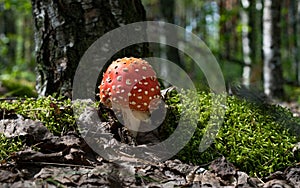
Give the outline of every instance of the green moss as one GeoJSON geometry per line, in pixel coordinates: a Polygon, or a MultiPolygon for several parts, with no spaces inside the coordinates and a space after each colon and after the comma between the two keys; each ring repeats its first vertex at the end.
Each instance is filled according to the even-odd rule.
{"type": "Polygon", "coordinates": [[[174,114],[167,119],[172,119],[176,117],[174,122],[166,119],[164,127],[166,135],[170,135],[175,128],[178,121],[179,114],[184,111],[191,115],[196,114],[198,118],[197,128],[192,138],[185,148],[178,153],[175,158],[178,158],[186,162],[190,162],[196,164],[205,164],[222,155],[235,164],[240,169],[254,175],[254,172],[261,176],[286,167],[296,161],[293,155],[292,150],[293,144],[297,142],[295,135],[292,135],[288,130],[292,125],[298,127],[299,123],[299,119],[294,118],[291,112],[279,106],[262,104],[256,104],[245,101],[233,96],[227,96],[226,110],[223,122],[213,144],[208,149],[201,153],[199,151],[199,145],[202,137],[207,129],[211,111],[212,97],[218,97],[213,94],[200,93],[196,94],[199,101],[193,101],[193,98],[185,96],[173,95],[165,102],[170,105],[168,114],[174,114]],[[199,108],[193,108],[183,109],[179,102],[181,98],[185,99],[190,105],[197,104],[199,108]]]}
{"type": "Polygon", "coordinates": [[[11,78],[9,79],[2,79],[0,80],[0,84],[8,90],[7,93],[4,94],[3,97],[9,97],[13,96],[18,97],[37,97],[37,93],[35,92],[34,85],[31,83],[27,81],[23,80],[19,80],[11,78]]]}
{"type": "Polygon", "coordinates": [[[2,161],[8,158],[11,153],[19,151],[23,148],[23,144],[21,140],[19,139],[15,139],[12,143],[12,140],[8,138],[7,138],[2,134],[0,132],[0,161],[2,161]]]}
{"type": "Polygon", "coordinates": [[[74,117],[70,99],[64,100],[60,98],[57,99],[51,96],[46,97],[42,97],[37,99],[33,98],[28,98],[25,100],[19,100],[12,102],[0,102],[0,109],[14,110],[18,114],[22,115],[28,118],[35,120],[40,120],[50,131],[56,135],[60,135],[68,131],[72,130],[76,130],[75,121],[75,117],[74,117]]]}
{"type": "MultiPolygon", "coordinates": [[[[208,123],[211,118],[212,97],[219,97],[213,94],[186,92],[180,95],[173,91],[167,94],[165,102],[168,106],[167,116],[162,127],[163,139],[168,138],[177,127],[179,121],[184,121],[185,126],[195,126],[190,120],[195,118],[197,128],[194,133],[192,138],[180,152],[174,157],[186,162],[197,164],[205,164],[223,155],[240,169],[254,175],[263,176],[292,164],[300,159],[293,156],[292,149],[293,145],[299,140],[291,132],[300,132],[299,124],[300,120],[293,117],[291,112],[286,109],[279,106],[253,103],[231,96],[226,97],[227,101],[226,105],[221,107],[226,109],[224,120],[221,124],[217,124],[220,128],[216,138],[209,148],[203,152],[199,152],[199,144],[205,132],[210,125],[208,123]],[[187,105],[184,105],[180,102],[184,100],[187,105]]],[[[8,109],[31,119],[37,119],[43,122],[54,134],[59,135],[69,130],[76,130],[75,119],[72,108],[72,104],[70,100],[57,99],[50,96],[36,99],[30,98],[12,102],[0,102],[0,109],[8,109]]],[[[16,148],[2,150],[7,154],[16,148]]],[[[183,130],[190,131],[188,128],[183,130]]]]}

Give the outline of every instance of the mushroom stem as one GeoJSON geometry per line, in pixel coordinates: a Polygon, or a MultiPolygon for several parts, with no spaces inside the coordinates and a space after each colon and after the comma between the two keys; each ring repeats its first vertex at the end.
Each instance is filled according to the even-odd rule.
{"type": "Polygon", "coordinates": [[[129,108],[123,108],[122,111],[123,118],[125,126],[127,126],[130,131],[132,134],[132,136],[136,138],[140,127],[142,122],[143,121],[147,120],[149,117],[149,113],[145,112],[138,111],[132,110],[129,108]]]}

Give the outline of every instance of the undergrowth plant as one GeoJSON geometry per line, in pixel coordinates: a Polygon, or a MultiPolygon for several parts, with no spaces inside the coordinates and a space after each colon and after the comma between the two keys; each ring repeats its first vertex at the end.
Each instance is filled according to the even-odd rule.
{"type": "MultiPolygon", "coordinates": [[[[292,150],[295,143],[300,140],[295,135],[300,132],[299,124],[300,120],[294,117],[290,111],[282,107],[263,103],[254,103],[232,96],[226,96],[226,104],[220,104],[221,108],[225,108],[225,113],[223,121],[217,126],[220,128],[214,141],[204,152],[199,152],[199,144],[205,132],[210,125],[209,120],[216,117],[211,117],[212,107],[213,102],[218,103],[218,100],[214,101],[211,98],[219,98],[215,94],[202,92],[198,93],[187,92],[179,95],[175,91],[167,94],[165,102],[168,107],[167,114],[162,126],[161,125],[162,140],[168,138],[174,131],[177,127],[179,121],[185,121],[185,126],[195,126],[195,130],[191,139],[181,151],[174,157],[188,163],[192,163],[197,165],[206,164],[223,155],[239,169],[248,173],[251,175],[264,176],[278,170],[285,168],[299,160],[298,156],[294,156],[292,150]],[[188,104],[184,106],[181,102],[183,100],[188,104]],[[190,119],[196,119],[195,124],[190,119]]],[[[58,136],[70,130],[77,130],[72,105],[79,105],[76,103],[72,104],[70,99],[57,98],[49,96],[36,99],[32,98],[10,102],[0,102],[0,109],[7,109],[28,118],[35,120],[40,120],[52,132],[58,136]]],[[[7,141],[2,135],[0,142],[4,143],[0,149],[4,148],[2,152],[0,156],[5,157],[8,153],[16,149],[21,145],[17,144],[18,147],[5,148],[7,141]]],[[[187,127],[186,131],[193,131],[187,127]]],[[[187,134],[182,132],[183,136],[187,134]]]]}
{"type": "Polygon", "coordinates": [[[299,126],[299,119],[295,118],[290,111],[282,107],[274,105],[254,103],[232,96],[227,96],[226,105],[220,104],[221,109],[225,107],[225,115],[219,130],[215,139],[208,149],[203,152],[199,152],[199,145],[202,138],[209,125],[211,111],[212,97],[216,97],[215,94],[201,92],[193,94],[197,96],[198,101],[192,101],[196,97],[191,98],[186,95],[179,95],[175,93],[171,94],[165,103],[169,105],[169,117],[174,118],[175,121],[166,120],[164,126],[165,138],[173,132],[177,125],[180,114],[184,111],[189,114],[196,114],[198,118],[197,128],[192,138],[189,142],[175,157],[185,162],[196,164],[206,164],[219,157],[224,156],[238,168],[243,171],[247,172],[251,175],[263,176],[286,167],[296,162],[297,158],[293,154],[292,149],[294,145],[298,140],[296,137],[294,128],[299,126]],[[198,108],[184,108],[180,103],[180,98],[186,100],[190,105],[197,104],[198,108]]]}
{"type": "Polygon", "coordinates": [[[0,108],[15,111],[15,113],[19,114],[25,117],[25,118],[29,118],[35,120],[40,120],[50,131],[56,135],[60,135],[68,131],[72,130],[76,130],[75,118],[73,114],[73,111],[70,99],[65,99],[52,97],[51,95],[47,97],[35,98],[27,98],[24,100],[20,99],[12,102],[10,101],[6,101],[0,102],[0,108]]]}
{"type": "Polygon", "coordinates": [[[12,142],[12,139],[5,137],[1,132],[0,135],[0,161],[2,161],[6,159],[10,156],[11,153],[16,152],[22,149],[23,147],[23,145],[22,140],[18,139],[14,139],[12,142]]]}

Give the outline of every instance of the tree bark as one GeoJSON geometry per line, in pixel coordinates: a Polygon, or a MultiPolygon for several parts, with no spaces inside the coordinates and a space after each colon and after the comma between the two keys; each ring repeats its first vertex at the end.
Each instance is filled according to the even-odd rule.
{"type": "Polygon", "coordinates": [[[280,48],[281,44],[281,38],[280,36],[281,32],[280,23],[281,13],[280,15],[282,0],[264,0],[263,19],[263,44],[264,62],[264,66],[263,70],[264,74],[264,91],[267,96],[274,98],[281,98],[284,96],[283,85],[283,73],[282,69],[280,48]]]}
{"type": "MultiPolygon", "coordinates": [[[[35,25],[35,33],[37,72],[37,80],[36,87],[38,94],[42,96],[49,95],[56,93],[63,96],[72,97],[72,84],[74,75],[79,62],[82,55],[93,42],[107,32],[122,25],[139,21],[146,20],[145,10],[140,0],[76,0],[61,1],[59,0],[32,0],[33,13],[35,25]]],[[[132,56],[141,57],[147,48],[145,43],[133,47],[129,50],[123,51],[123,56],[132,56]]]]}
{"type": "Polygon", "coordinates": [[[251,86],[250,85],[251,70],[251,66],[252,60],[250,56],[251,55],[249,33],[249,25],[250,27],[249,20],[249,14],[248,7],[250,6],[250,2],[247,0],[242,1],[242,3],[243,7],[240,12],[242,27],[242,42],[243,58],[244,62],[243,73],[242,77],[243,81],[242,83],[247,87],[251,86]]]}

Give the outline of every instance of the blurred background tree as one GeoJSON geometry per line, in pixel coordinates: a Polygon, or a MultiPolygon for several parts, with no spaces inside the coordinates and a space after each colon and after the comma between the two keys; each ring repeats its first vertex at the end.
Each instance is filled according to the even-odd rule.
{"type": "MultiPolygon", "coordinates": [[[[205,0],[201,1],[195,0],[175,0],[171,1],[167,0],[141,0],[146,10],[148,20],[162,20],[176,24],[195,34],[201,38],[211,50],[217,59],[222,69],[226,82],[229,86],[233,84],[243,84],[247,86],[254,86],[262,91],[265,91],[263,82],[267,80],[264,72],[263,65],[266,61],[266,55],[268,52],[266,45],[263,41],[267,36],[274,40],[274,36],[279,37],[280,42],[276,51],[276,61],[271,62],[280,62],[282,77],[281,82],[276,84],[282,84],[282,94],[286,99],[297,100],[300,93],[300,72],[299,33],[300,15],[299,10],[300,4],[300,0],[293,0],[273,1],[271,6],[267,5],[268,0],[205,0]],[[276,22],[271,24],[279,28],[271,35],[271,31],[265,29],[266,23],[264,19],[265,10],[279,7],[276,22]]],[[[30,0],[0,0],[0,66],[1,80],[11,79],[34,85],[35,79],[34,69],[36,65],[34,61],[34,50],[33,23],[30,0]]],[[[192,79],[205,83],[205,78],[200,70],[195,65],[193,61],[180,52],[175,49],[159,45],[152,44],[153,55],[158,57],[167,58],[177,63],[188,72],[192,79]]],[[[274,75],[280,78],[279,72],[274,75]]]]}

